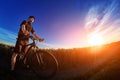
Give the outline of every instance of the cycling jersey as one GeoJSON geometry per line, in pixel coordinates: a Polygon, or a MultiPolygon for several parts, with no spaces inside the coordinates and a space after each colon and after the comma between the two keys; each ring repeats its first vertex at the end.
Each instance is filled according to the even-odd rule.
{"type": "Polygon", "coordinates": [[[24,20],[21,24],[20,27],[20,29],[18,33],[18,38],[21,39],[28,39],[30,35],[30,31],[32,34],[35,32],[32,26],[30,25],[32,24],[24,20]],[[22,28],[24,27],[26,32],[27,31],[28,31],[28,35],[27,33],[26,35],[22,28]]]}

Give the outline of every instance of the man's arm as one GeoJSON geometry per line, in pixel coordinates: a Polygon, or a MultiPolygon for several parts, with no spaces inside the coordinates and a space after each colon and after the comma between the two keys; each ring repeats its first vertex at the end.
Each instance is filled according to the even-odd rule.
{"type": "Polygon", "coordinates": [[[33,34],[35,38],[39,39],[40,38],[36,33],[35,31],[33,34]]]}
{"type": "Polygon", "coordinates": [[[33,32],[34,37],[39,40],[42,41],[45,39],[39,37],[36,33],[37,32],[33,32]]]}
{"type": "Polygon", "coordinates": [[[23,35],[28,35],[30,33],[26,30],[25,25],[24,23],[21,27],[22,27],[22,32],[25,34],[23,35]]]}

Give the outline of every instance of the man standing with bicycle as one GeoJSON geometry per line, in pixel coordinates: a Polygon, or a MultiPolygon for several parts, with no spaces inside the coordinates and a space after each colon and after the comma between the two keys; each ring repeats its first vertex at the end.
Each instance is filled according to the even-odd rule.
{"type": "Polygon", "coordinates": [[[32,33],[33,34],[35,39],[43,41],[44,39],[39,37],[35,32],[31,24],[34,22],[35,18],[34,16],[29,16],[28,19],[28,21],[24,20],[20,25],[20,30],[19,28],[18,36],[14,50],[14,52],[11,59],[11,71],[14,71],[15,64],[16,62],[16,58],[18,55],[19,53],[20,55],[22,50],[24,52],[21,54],[25,55],[26,51],[27,53],[28,46],[24,46],[23,48],[23,45],[27,45],[29,40],[30,33],[32,33]]]}

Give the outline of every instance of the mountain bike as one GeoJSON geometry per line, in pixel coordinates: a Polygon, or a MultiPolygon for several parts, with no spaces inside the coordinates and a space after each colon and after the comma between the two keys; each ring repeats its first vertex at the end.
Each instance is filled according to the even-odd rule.
{"type": "Polygon", "coordinates": [[[58,64],[57,60],[54,56],[54,55],[49,52],[48,52],[44,50],[39,49],[37,45],[36,45],[38,41],[38,39],[37,41],[34,37],[34,40],[32,36],[32,43],[31,43],[27,45],[23,45],[23,47],[25,46],[29,46],[29,47],[26,54],[23,56],[22,57],[23,57],[21,60],[20,56],[21,57],[21,55],[18,55],[17,60],[18,65],[22,65],[29,66],[29,69],[35,73],[39,78],[48,78],[53,77],[56,73],[58,69],[58,64]],[[25,62],[27,64],[24,64],[24,60],[25,62]]]}

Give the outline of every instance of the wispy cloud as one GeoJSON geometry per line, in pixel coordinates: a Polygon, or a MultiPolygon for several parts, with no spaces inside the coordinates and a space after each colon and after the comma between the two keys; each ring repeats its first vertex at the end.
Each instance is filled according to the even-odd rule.
{"type": "Polygon", "coordinates": [[[5,29],[1,27],[0,28],[0,42],[4,42],[5,43],[14,45],[15,42],[17,37],[17,34],[11,31],[5,29]]]}
{"type": "Polygon", "coordinates": [[[118,8],[119,10],[119,5],[116,1],[112,1],[109,5],[106,6],[105,4],[102,4],[91,7],[88,12],[85,19],[85,29],[88,31],[88,35],[99,33],[100,34],[104,37],[105,41],[108,42],[116,41],[120,40],[120,29],[119,24],[120,26],[120,18],[119,20],[120,15],[119,12],[118,8]]]}

